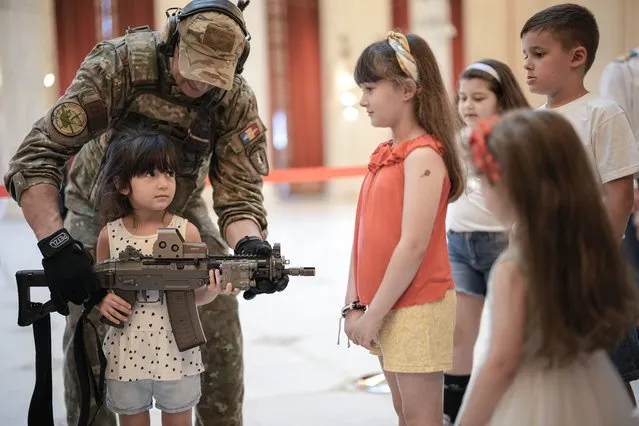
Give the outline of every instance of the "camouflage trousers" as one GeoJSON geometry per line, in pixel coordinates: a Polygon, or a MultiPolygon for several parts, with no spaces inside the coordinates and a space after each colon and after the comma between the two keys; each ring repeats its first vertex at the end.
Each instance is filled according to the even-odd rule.
{"type": "MultiPolygon", "coordinates": [[[[196,426],[242,426],[242,406],[244,393],[243,378],[243,343],[238,311],[238,303],[236,297],[220,296],[214,302],[198,308],[201,322],[207,341],[201,348],[204,371],[201,376],[202,396],[195,410],[196,426]]],[[[82,313],[82,307],[70,304],[70,314],[66,318],[66,325],[63,338],[64,360],[63,372],[68,426],[77,426],[80,411],[81,394],[75,366],[73,334],[77,323],[82,313]]],[[[91,217],[85,216],[69,211],[65,220],[65,226],[72,236],[83,243],[93,253],[99,232],[98,223],[91,217]]],[[[85,331],[85,339],[87,354],[95,375],[99,375],[98,344],[104,340],[108,327],[99,321],[99,313],[95,308],[88,316],[98,330],[97,340],[92,328],[88,327],[85,331]]],[[[104,406],[96,418],[94,426],[117,426],[115,415],[104,406]]],[[[95,408],[93,398],[91,404],[91,414],[95,408]]]]}

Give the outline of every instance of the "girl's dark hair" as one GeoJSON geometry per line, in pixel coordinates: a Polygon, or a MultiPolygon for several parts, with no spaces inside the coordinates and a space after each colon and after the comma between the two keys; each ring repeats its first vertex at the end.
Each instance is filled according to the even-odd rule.
{"type": "Polygon", "coordinates": [[[558,114],[551,111],[518,110],[507,113],[496,124],[486,142],[501,169],[497,189],[504,193],[515,214],[516,236],[521,252],[521,260],[528,283],[528,330],[532,333],[539,333],[540,339],[532,348],[538,350],[537,354],[553,362],[571,361],[580,353],[613,347],[639,320],[639,303],[628,266],[623,257],[621,241],[615,236],[603,202],[600,186],[579,137],[569,122],[558,114]]]}
{"type": "Polygon", "coordinates": [[[96,199],[99,204],[100,217],[102,225],[117,219],[130,215],[133,211],[130,203],[127,197],[119,192],[129,186],[132,178],[141,176],[158,171],[162,173],[175,172],[177,168],[177,155],[173,143],[163,135],[154,131],[146,129],[127,130],[117,132],[108,145],[101,168],[96,199]]]}
{"type": "MultiPolygon", "coordinates": [[[[443,81],[435,56],[425,40],[415,34],[406,34],[411,53],[416,62],[419,78],[414,104],[414,111],[419,124],[426,130],[428,134],[441,143],[444,149],[443,157],[451,184],[449,201],[455,201],[463,191],[464,185],[463,171],[457,151],[456,134],[461,127],[461,122],[445,88],[443,81]]],[[[389,43],[387,38],[367,46],[361,54],[357,62],[354,73],[354,78],[357,84],[374,83],[386,79],[398,85],[404,85],[409,76],[403,71],[399,64],[394,50],[389,43]]]]}
{"type": "MultiPolygon", "coordinates": [[[[459,80],[480,79],[489,83],[489,90],[494,93],[497,99],[499,108],[503,112],[514,109],[521,108],[531,108],[511,69],[505,64],[499,61],[492,59],[483,59],[476,62],[490,66],[497,72],[500,82],[487,72],[476,68],[469,68],[461,73],[459,80]]],[[[456,99],[456,103],[460,102],[457,94],[456,99]]]]}

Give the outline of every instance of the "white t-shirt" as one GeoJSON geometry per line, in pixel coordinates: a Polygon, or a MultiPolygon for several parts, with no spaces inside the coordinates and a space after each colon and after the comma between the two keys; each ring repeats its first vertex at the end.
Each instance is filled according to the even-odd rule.
{"type": "Polygon", "coordinates": [[[605,67],[601,75],[599,93],[604,97],[612,100],[618,104],[627,114],[636,139],[639,141],[639,47],[626,55],[611,62],[605,67]]]}
{"type": "MultiPolygon", "coordinates": [[[[504,232],[504,228],[493,214],[487,209],[481,189],[479,178],[471,174],[471,165],[465,162],[464,166],[466,182],[465,190],[458,199],[448,205],[446,220],[446,225],[447,229],[457,232],[475,232],[479,231],[488,232],[504,232]]],[[[461,133],[458,139],[460,146],[463,138],[467,138],[469,133],[468,129],[464,129],[461,133]]]]}
{"type": "MultiPolygon", "coordinates": [[[[594,94],[589,93],[567,104],[551,110],[562,115],[572,124],[585,147],[588,155],[600,178],[602,184],[627,176],[632,175],[639,171],[639,146],[636,141],[626,114],[619,105],[610,100],[594,94]]],[[[538,109],[546,109],[545,104],[538,109]]]]}

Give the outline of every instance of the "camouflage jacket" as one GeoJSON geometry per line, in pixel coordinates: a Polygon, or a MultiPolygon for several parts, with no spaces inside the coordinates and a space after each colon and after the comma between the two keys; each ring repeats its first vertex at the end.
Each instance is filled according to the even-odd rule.
{"type": "Polygon", "coordinates": [[[67,159],[76,154],[70,173],[64,201],[70,210],[90,217],[98,214],[95,196],[98,174],[103,155],[113,133],[128,126],[150,125],[176,142],[181,158],[181,169],[177,171],[177,190],[173,208],[190,219],[207,214],[201,195],[208,174],[213,190],[213,204],[222,236],[229,223],[241,219],[252,219],[265,234],[267,225],[262,193],[262,176],[268,174],[265,128],[258,114],[255,96],[242,76],[236,76],[231,91],[215,89],[198,99],[188,98],[180,92],[169,70],[169,62],[157,48],[158,33],[144,30],[133,32],[123,37],[99,43],[85,58],[69,88],[44,117],[37,121],[10,162],[4,185],[19,204],[21,195],[27,188],[39,184],[51,184],[59,187],[63,179],[61,169],[67,159]]]}

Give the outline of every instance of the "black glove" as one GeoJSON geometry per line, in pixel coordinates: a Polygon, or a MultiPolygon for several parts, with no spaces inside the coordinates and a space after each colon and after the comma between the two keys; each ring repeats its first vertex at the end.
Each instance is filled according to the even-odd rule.
{"type": "Polygon", "coordinates": [[[93,270],[94,259],[79,241],[74,240],[64,228],[38,242],[38,246],[44,257],[42,263],[51,294],[51,298],[59,312],[64,315],[68,315],[68,301],[78,305],[89,301],[94,302],[99,299],[99,295],[103,293],[100,288],[98,280],[93,270]]]}
{"type": "MultiPolygon", "coordinates": [[[[234,250],[235,254],[240,255],[245,254],[263,256],[270,256],[272,253],[272,247],[268,242],[257,237],[250,236],[242,239],[238,242],[234,250]]],[[[289,277],[285,275],[278,280],[274,282],[268,279],[256,279],[256,287],[252,287],[244,292],[243,296],[245,300],[251,300],[258,294],[270,294],[284,290],[287,286],[289,281],[289,277]]]]}

